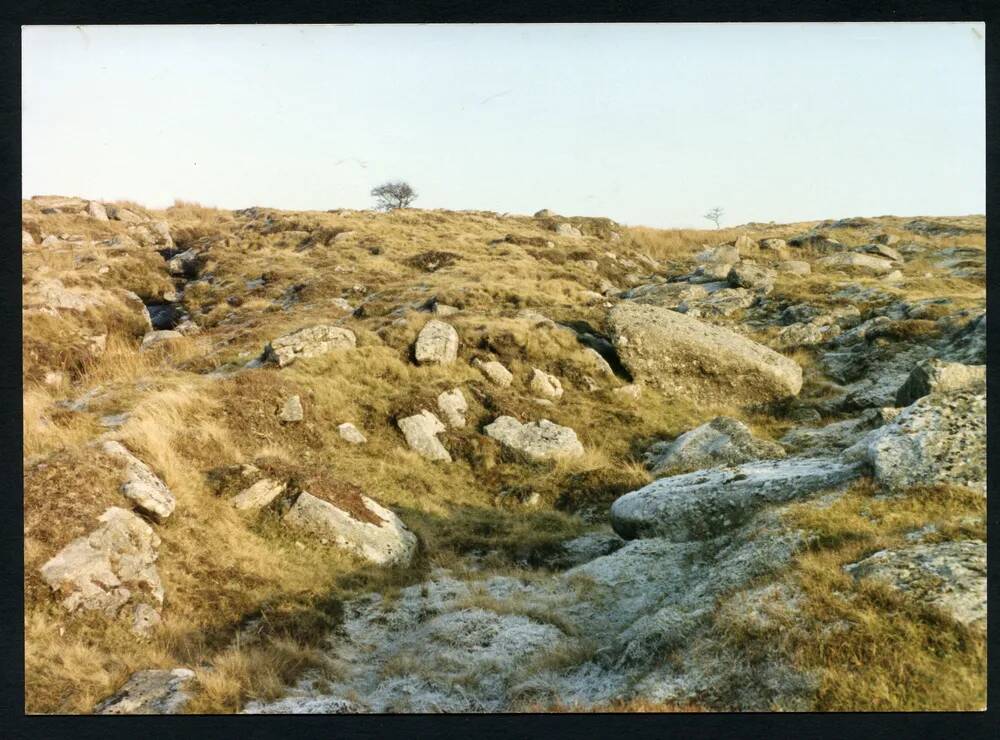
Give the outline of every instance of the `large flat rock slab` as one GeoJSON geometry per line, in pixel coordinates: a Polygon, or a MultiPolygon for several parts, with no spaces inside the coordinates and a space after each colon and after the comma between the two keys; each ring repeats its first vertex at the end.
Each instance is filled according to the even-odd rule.
{"type": "Polygon", "coordinates": [[[740,403],[761,403],[797,395],[802,385],[802,371],[797,363],[771,349],[724,328],[663,308],[626,302],[616,306],[609,312],[608,321],[614,344],[622,361],[636,380],[669,393],[709,401],[725,400],[740,403]]]}
{"type": "Polygon", "coordinates": [[[626,539],[661,537],[677,542],[711,539],[745,522],[757,511],[768,505],[786,502],[852,480],[861,474],[862,466],[821,458],[799,458],[749,463],[738,466],[710,469],[661,479],[617,499],[611,507],[611,523],[616,532],[626,539]]]}

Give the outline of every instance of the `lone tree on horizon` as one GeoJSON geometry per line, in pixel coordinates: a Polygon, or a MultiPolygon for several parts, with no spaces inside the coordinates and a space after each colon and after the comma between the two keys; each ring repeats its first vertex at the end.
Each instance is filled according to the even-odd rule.
{"type": "Polygon", "coordinates": [[[714,222],[717,229],[720,228],[720,221],[722,217],[723,213],[723,209],[717,206],[708,211],[703,217],[714,222]]]}
{"type": "Polygon", "coordinates": [[[386,182],[372,189],[370,194],[376,198],[376,209],[387,211],[406,207],[417,198],[418,194],[409,184],[403,181],[396,182],[386,182]]]}

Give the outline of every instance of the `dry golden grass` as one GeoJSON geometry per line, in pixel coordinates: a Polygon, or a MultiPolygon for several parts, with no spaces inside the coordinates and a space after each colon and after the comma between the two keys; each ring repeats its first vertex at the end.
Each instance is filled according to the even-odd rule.
{"type": "MultiPolygon", "coordinates": [[[[681,263],[703,247],[741,235],[789,237],[812,224],[696,230],[623,229],[621,240],[610,240],[610,221],[565,218],[596,237],[559,238],[540,220],[481,212],[405,211],[391,213],[271,211],[270,225],[196,203],[178,201],[163,212],[126,206],[169,221],[178,247],[211,245],[207,270],[215,280],[186,288],[184,305],[204,331],[156,351],[138,351],[139,330],[111,314],[25,318],[24,458],[46,466],[25,466],[26,707],[33,712],[85,712],[136,669],[188,665],[197,671],[201,689],[189,712],[237,711],[251,698],[272,698],[306,668],[328,671],[319,643],[338,622],[342,601],[372,589],[386,595],[422,579],[433,566],[458,567],[474,551],[488,573],[540,574],[560,543],[587,529],[578,512],[604,511],[617,496],[650,482],[639,455],[652,440],[671,438],[720,414],[739,417],[764,436],[779,437],[789,423],[768,413],[720,404],[710,408],[647,391],[636,402],[610,392],[627,380],[599,376],[572,332],[514,317],[523,308],[602,332],[606,307],[587,294],[609,281],[622,286],[634,270],[607,256],[607,251],[640,265],[640,255],[681,263]],[[88,532],[105,507],[122,504],[117,467],[85,444],[101,433],[100,415],[130,411],[128,422],[112,432],[163,477],[178,499],[177,511],[158,531],[162,541],[158,566],[167,592],[162,627],[149,641],[137,641],[123,624],[63,614],[38,576],[38,567],[69,541],[88,532]],[[211,470],[269,458],[305,481],[319,475],[360,489],[396,511],[421,539],[420,557],[409,567],[382,571],[283,527],[275,514],[250,515],[235,511],[210,483],[211,470]],[[581,460],[538,464],[516,460],[478,430],[504,412],[525,421],[547,418],[575,429],[588,452],[581,460]],[[254,358],[269,339],[303,326],[341,321],[357,333],[358,349],[217,379],[207,372],[254,358]],[[469,404],[466,432],[451,430],[441,437],[456,459],[450,466],[427,461],[406,448],[395,420],[424,407],[434,411],[438,393],[460,386],[469,404]],[[448,318],[462,336],[458,363],[442,367],[417,367],[410,358],[413,341],[430,314],[417,308],[432,298],[462,310],[448,318]],[[526,385],[535,367],[561,377],[566,395],[552,406],[538,405],[526,385]],[[475,357],[498,359],[515,375],[512,387],[499,390],[468,362],[475,357]],[[102,354],[84,353],[78,334],[92,324],[118,321],[102,354]],[[282,424],[276,414],[292,393],[301,396],[306,418],[297,425],[282,424]],[[335,428],[350,420],[369,438],[361,448],[343,442],[335,428]],[[432,251],[458,255],[450,264],[428,273],[421,256],[432,251]],[[56,403],[96,392],[87,410],[70,413],[56,403]],[[331,305],[337,297],[364,306],[355,318],[331,305]],[[44,373],[64,369],[65,376],[46,386],[44,373]],[[491,244],[511,233],[523,243],[491,244]]],[[[130,289],[152,300],[174,285],[156,252],[55,254],[36,249],[23,252],[25,275],[46,267],[55,275],[130,289]]],[[[25,220],[38,233],[79,233],[95,239],[126,231],[124,223],[45,214],[26,205],[25,220]]],[[[866,531],[860,520],[834,508],[829,521],[800,522],[827,533],[829,557],[855,557],[847,530],[866,531]]],[[[893,530],[970,504],[922,499],[897,513],[878,508],[893,530]]],[[[831,291],[823,276],[779,282],[775,298],[819,301],[831,291]]],[[[803,554],[801,576],[821,593],[823,566],[818,552],[803,554]]],[[[699,708],[626,701],[595,711],[687,711],[699,708]]],[[[968,281],[948,281],[948,294],[974,305],[983,288],[968,281]]],[[[978,664],[974,647],[951,654],[967,673],[952,677],[966,687],[978,664]]],[[[873,666],[869,686],[888,685],[899,665],[873,666]]],[[[855,707],[859,697],[827,691],[824,707],[855,707]]],[[[806,648],[799,654],[805,665],[824,659],[806,648]]],[[[927,243],[977,243],[971,236],[927,243]]],[[[879,621],[873,601],[863,618],[879,621]]],[[[884,542],[882,529],[865,542],[884,542]]],[[[905,633],[889,630],[888,645],[905,633]]]]}

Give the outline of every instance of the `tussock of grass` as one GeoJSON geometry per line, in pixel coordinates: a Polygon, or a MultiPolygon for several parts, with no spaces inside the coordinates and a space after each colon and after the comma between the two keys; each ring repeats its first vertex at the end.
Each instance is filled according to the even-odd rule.
{"type": "Polygon", "coordinates": [[[787,648],[799,666],[817,672],[821,677],[815,705],[818,710],[857,711],[965,710],[980,709],[985,705],[985,636],[875,581],[856,581],[842,569],[878,550],[907,545],[904,535],[931,523],[939,529],[925,541],[937,541],[985,536],[985,502],[980,494],[960,487],[913,488],[906,496],[879,499],[868,481],[857,484],[828,507],[802,505],[792,508],[787,522],[813,535],[812,546],[798,557],[787,579],[803,592],[799,627],[786,632],[787,648]]]}

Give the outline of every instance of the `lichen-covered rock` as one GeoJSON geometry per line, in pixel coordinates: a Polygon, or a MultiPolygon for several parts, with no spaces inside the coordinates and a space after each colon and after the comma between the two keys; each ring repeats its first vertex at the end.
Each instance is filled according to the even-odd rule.
{"type": "Polygon", "coordinates": [[[727,468],[717,468],[663,478],[617,499],[611,507],[611,522],[616,532],[626,539],[661,537],[680,542],[715,537],[745,522],[753,513],[767,505],[784,502],[839,485],[860,475],[861,465],[840,463],[833,459],[795,459],[755,462],[727,468]]]}
{"type": "Polygon", "coordinates": [[[980,391],[960,391],[924,396],[905,409],[890,423],[872,432],[844,453],[849,457],[865,459],[872,466],[876,481],[884,488],[893,492],[901,492],[914,485],[951,484],[963,485],[986,494],[986,394],[980,391]]]}
{"type": "Polygon", "coordinates": [[[483,361],[476,357],[471,364],[476,367],[493,383],[501,387],[506,387],[510,386],[513,380],[513,374],[504,366],[500,362],[493,360],[483,361]]]}
{"type": "Polygon", "coordinates": [[[350,349],[356,347],[356,338],[353,332],[345,328],[328,325],[318,325],[298,330],[273,340],[265,348],[263,358],[265,362],[275,363],[280,367],[285,367],[300,358],[304,359],[319,356],[335,350],[350,349]]]}
{"type": "Polygon", "coordinates": [[[102,446],[102,452],[125,463],[125,480],[122,485],[122,492],[135,506],[138,510],[160,524],[171,515],[176,505],[176,499],[171,491],[162,480],[145,464],[120,443],[112,440],[106,440],[102,446]]]}
{"type": "Polygon", "coordinates": [[[577,457],[583,455],[584,450],[574,430],[554,423],[546,419],[535,422],[523,424],[513,417],[501,416],[482,430],[486,435],[500,442],[503,446],[534,460],[540,460],[577,457]]]}
{"type": "Polygon", "coordinates": [[[740,250],[735,246],[723,245],[706,249],[695,255],[695,260],[699,262],[708,263],[720,263],[730,265],[737,263],[740,259],[740,250]]]}
{"type": "Polygon", "coordinates": [[[734,288],[742,288],[754,290],[765,294],[771,292],[774,286],[775,274],[773,270],[751,263],[745,262],[732,266],[726,277],[730,286],[734,288]]]}
{"type": "Polygon", "coordinates": [[[416,549],[417,539],[394,513],[378,504],[367,496],[361,496],[364,505],[373,516],[374,521],[364,521],[331,503],[306,492],[302,492],[282,519],[284,523],[330,540],[337,546],[350,551],[378,565],[409,564],[416,549]]]}
{"type": "Polygon", "coordinates": [[[891,261],[877,257],[859,253],[849,253],[841,252],[817,260],[816,264],[825,268],[853,273],[880,275],[887,274],[894,269],[891,261]]]}
{"type": "Polygon", "coordinates": [[[450,324],[436,319],[432,319],[426,323],[418,334],[414,349],[414,355],[418,364],[449,364],[455,361],[459,344],[459,337],[457,332],[450,324]]]}
{"type": "Polygon", "coordinates": [[[659,306],[673,309],[685,301],[694,302],[708,297],[708,291],[702,285],[685,282],[674,282],[643,285],[624,292],[620,297],[640,303],[659,306]]]}
{"type": "Polygon", "coordinates": [[[448,425],[454,428],[462,428],[466,425],[465,414],[468,410],[468,404],[460,388],[455,388],[450,391],[445,391],[438,395],[437,400],[437,404],[438,408],[448,425]]]}
{"type": "Polygon", "coordinates": [[[90,217],[100,221],[108,221],[109,219],[105,208],[103,204],[97,201],[89,201],[87,204],[87,212],[90,217]]]}
{"type": "Polygon", "coordinates": [[[920,398],[932,393],[962,390],[985,389],[986,377],[986,365],[966,365],[959,363],[946,362],[938,359],[928,359],[915,366],[906,381],[899,389],[896,395],[896,406],[908,406],[920,398]]]}
{"type": "Polygon", "coordinates": [[[195,677],[194,671],[183,668],[177,668],[172,670],[147,670],[134,673],[116,693],[95,706],[94,714],[122,715],[177,714],[192,697],[186,690],[195,677]]]}
{"type": "Polygon", "coordinates": [[[529,389],[536,394],[545,398],[556,399],[561,398],[564,392],[561,382],[558,378],[537,368],[533,368],[533,372],[532,377],[529,383],[529,389]]]}
{"type": "Polygon", "coordinates": [[[265,478],[256,482],[229,500],[234,507],[239,510],[253,510],[265,508],[286,491],[288,485],[284,482],[265,478]]]}
{"type": "Polygon", "coordinates": [[[363,444],[367,442],[366,438],[354,424],[347,422],[338,425],[338,433],[342,439],[352,444],[363,444]]]}
{"type": "Polygon", "coordinates": [[[304,418],[304,410],[299,395],[292,395],[285,402],[278,418],[287,423],[301,422],[304,418]]]}
{"type": "Polygon", "coordinates": [[[78,610],[99,611],[110,617],[116,616],[123,605],[131,601],[150,599],[157,605],[163,601],[163,588],[155,565],[160,540],[150,525],[135,514],[119,507],[110,507],[99,518],[100,525],[92,532],[71,542],[41,567],[41,576],[61,600],[62,605],[71,612],[78,610]]]}
{"type": "Polygon", "coordinates": [[[840,327],[835,324],[823,324],[810,322],[793,324],[782,328],[779,332],[777,337],[778,345],[783,348],[792,348],[822,344],[838,336],[841,332],[840,327]]]}
{"type": "Polygon", "coordinates": [[[979,540],[964,540],[915,545],[896,550],[882,550],[856,563],[845,566],[845,570],[856,578],[870,578],[879,580],[949,614],[955,620],[966,625],[976,625],[984,629],[987,615],[986,543],[979,540]]]}
{"type": "Polygon", "coordinates": [[[635,379],[669,393],[702,400],[719,399],[739,403],[759,403],[797,395],[802,385],[802,370],[793,360],[729,330],[662,308],[622,303],[610,310],[608,322],[618,354],[635,379]]]}
{"type": "Polygon", "coordinates": [[[740,421],[727,417],[717,417],[709,422],[684,433],[672,442],[664,442],[653,445],[646,453],[646,463],[654,475],[673,475],[721,465],[732,465],[760,459],[779,459],[785,456],[784,448],[774,442],[755,438],[748,427],[740,421]]]}
{"type": "Polygon", "coordinates": [[[451,455],[435,435],[446,431],[446,426],[432,413],[425,409],[418,414],[396,420],[397,424],[404,436],[409,447],[426,459],[452,462],[451,455]]]}
{"type": "Polygon", "coordinates": [[[557,235],[572,238],[578,238],[582,237],[582,232],[576,227],[568,223],[559,223],[554,226],[554,230],[557,235]]]}

